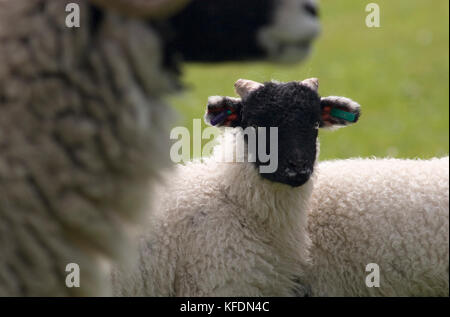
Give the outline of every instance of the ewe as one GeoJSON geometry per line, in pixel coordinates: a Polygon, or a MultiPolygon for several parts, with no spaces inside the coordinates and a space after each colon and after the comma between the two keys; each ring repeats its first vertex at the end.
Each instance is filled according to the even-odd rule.
{"type": "MultiPolygon", "coordinates": [[[[236,128],[224,135],[223,142],[217,146],[213,157],[204,162],[190,163],[184,166],[179,165],[170,173],[165,176],[166,185],[157,189],[155,204],[146,233],[141,239],[138,264],[132,268],[124,267],[112,275],[116,295],[184,296],[289,296],[307,293],[301,282],[308,262],[307,252],[309,241],[306,235],[306,212],[313,185],[313,175],[318,149],[317,137],[319,127],[343,126],[358,121],[360,105],[344,97],[332,97],[320,98],[317,92],[318,84],[316,78],[299,82],[279,83],[271,82],[261,84],[246,80],[237,81],[236,90],[242,99],[223,97],[210,98],[205,119],[210,123],[236,128]],[[253,150],[246,158],[246,162],[222,162],[223,152],[241,143],[252,149],[250,136],[243,142],[243,133],[270,127],[278,127],[278,167],[273,173],[260,173],[264,165],[253,150]]],[[[262,143],[271,148],[275,131],[269,130],[266,138],[258,133],[255,137],[258,148],[262,143]]]]}

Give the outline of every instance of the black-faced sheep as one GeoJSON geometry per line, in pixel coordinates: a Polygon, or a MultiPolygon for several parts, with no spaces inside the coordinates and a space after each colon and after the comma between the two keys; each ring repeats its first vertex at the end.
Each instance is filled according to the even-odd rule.
{"type": "Polygon", "coordinates": [[[343,126],[356,122],[359,117],[359,105],[350,99],[339,97],[320,98],[317,92],[318,82],[315,78],[299,82],[280,83],[270,82],[262,84],[246,80],[237,81],[236,90],[242,99],[223,97],[210,97],[206,117],[207,122],[220,126],[230,127],[231,131],[225,133],[212,158],[179,166],[165,176],[166,185],[157,188],[150,224],[140,242],[139,260],[135,267],[118,270],[113,276],[115,295],[186,296],[283,296],[306,295],[308,291],[303,285],[302,280],[309,261],[307,254],[309,240],[306,234],[306,212],[313,185],[313,178],[318,149],[317,137],[319,127],[343,126]],[[261,152],[255,155],[255,148],[273,149],[277,141],[277,166],[272,173],[262,173],[262,168],[267,166],[260,158],[261,152]],[[227,162],[229,150],[234,151],[236,144],[245,145],[245,149],[250,149],[243,162],[239,162],[239,150],[232,152],[233,162],[227,162]],[[258,134],[262,129],[266,129],[266,136],[258,134]],[[256,137],[251,142],[251,130],[256,137]]]}

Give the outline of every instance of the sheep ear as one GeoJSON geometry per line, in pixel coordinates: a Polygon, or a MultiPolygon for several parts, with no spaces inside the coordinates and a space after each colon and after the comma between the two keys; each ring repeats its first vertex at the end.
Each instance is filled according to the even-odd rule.
{"type": "Polygon", "coordinates": [[[241,99],[237,98],[217,96],[212,96],[208,98],[208,102],[206,112],[204,117],[205,123],[213,126],[222,127],[236,127],[241,125],[241,99]]]}
{"type": "Polygon", "coordinates": [[[261,87],[263,87],[263,84],[254,81],[242,79],[238,79],[234,85],[236,93],[242,98],[244,99],[244,98],[248,97],[249,94],[261,87]]]}
{"type": "Polygon", "coordinates": [[[298,83],[300,83],[300,84],[308,87],[313,90],[317,92],[318,91],[319,83],[318,78],[308,78],[310,79],[306,79],[298,83]]]}
{"type": "Polygon", "coordinates": [[[334,127],[336,128],[346,126],[357,122],[360,116],[360,105],[356,102],[348,98],[344,97],[332,96],[321,98],[320,105],[321,103],[321,117],[320,128],[330,128],[334,127]]]}

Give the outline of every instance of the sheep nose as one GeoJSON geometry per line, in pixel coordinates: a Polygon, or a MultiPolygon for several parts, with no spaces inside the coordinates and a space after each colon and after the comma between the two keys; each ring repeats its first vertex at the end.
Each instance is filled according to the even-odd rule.
{"type": "Polygon", "coordinates": [[[318,15],[318,8],[316,4],[315,3],[307,2],[303,4],[303,9],[308,13],[314,17],[317,17],[318,15]]]}
{"type": "Polygon", "coordinates": [[[312,174],[312,167],[308,166],[308,164],[288,164],[291,166],[285,167],[284,172],[283,178],[285,182],[286,183],[292,186],[300,186],[307,182],[310,178],[312,174]]]}
{"type": "Polygon", "coordinates": [[[290,177],[295,177],[307,175],[308,177],[312,172],[311,165],[309,162],[305,162],[299,161],[301,162],[295,162],[291,160],[288,161],[289,165],[285,170],[286,175],[290,177]]]}

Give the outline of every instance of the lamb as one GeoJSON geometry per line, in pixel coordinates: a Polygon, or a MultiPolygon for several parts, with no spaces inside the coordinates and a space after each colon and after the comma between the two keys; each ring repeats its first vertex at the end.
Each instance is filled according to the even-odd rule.
{"type": "MultiPolygon", "coordinates": [[[[319,164],[308,217],[308,234],[312,242],[310,252],[312,263],[310,271],[305,282],[310,288],[313,296],[449,296],[449,157],[427,160],[373,159],[352,159],[323,162],[319,164]],[[366,272],[365,268],[368,263],[376,263],[379,267],[379,287],[367,287],[365,281],[370,272],[366,272]]],[[[299,213],[303,210],[300,204],[299,213]]]]}
{"type": "MultiPolygon", "coordinates": [[[[202,36],[225,24],[226,18],[208,29],[201,30],[201,22],[222,14],[253,29],[245,33],[246,28],[230,30],[228,35],[250,48],[242,57],[246,59],[277,58],[293,52],[296,60],[302,59],[319,30],[313,2],[289,0],[258,1],[253,17],[236,5],[234,11],[226,4],[234,1],[209,1],[210,11],[200,11],[199,1],[165,0],[161,1],[99,0],[2,0],[0,6],[0,296],[110,295],[109,274],[112,261],[124,261],[132,247],[132,238],[148,209],[149,188],[167,164],[168,142],[168,129],[171,113],[162,100],[163,96],[179,89],[179,59],[203,61],[235,60],[241,57],[222,48],[231,39],[209,38],[202,36]],[[79,5],[81,22],[79,28],[66,28],[66,6],[69,2],[79,5]],[[80,287],[66,288],[66,266],[70,263],[78,264],[80,271],[80,287]],[[218,50],[197,51],[191,48],[201,43],[218,50]],[[294,4],[299,4],[296,10],[285,10],[294,4]],[[205,19],[190,19],[202,13],[205,19]],[[184,32],[196,30],[196,36],[184,32]],[[181,42],[179,36],[190,36],[181,42]],[[188,21],[190,30],[184,29],[188,21]],[[282,20],[283,13],[290,13],[282,20]],[[275,10],[267,10],[271,4],[275,10]]],[[[256,0],[244,2],[256,4],[256,0]]]]}
{"type": "Polygon", "coordinates": [[[308,79],[301,82],[278,83],[270,82],[262,84],[247,80],[237,80],[235,87],[241,99],[226,97],[210,97],[205,119],[210,124],[232,128],[224,134],[221,143],[216,147],[212,158],[177,166],[171,173],[165,175],[166,184],[156,190],[152,216],[146,232],[140,240],[139,259],[135,268],[120,268],[114,272],[112,280],[115,296],[283,296],[305,295],[309,292],[302,282],[309,261],[307,253],[309,240],[306,234],[306,210],[313,186],[315,164],[318,153],[318,128],[329,128],[349,125],[357,121],[360,113],[360,105],[345,97],[318,97],[318,79],[308,79]],[[252,147],[252,143],[269,145],[278,140],[278,167],[271,173],[263,173],[261,168],[267,166],[252,147]],[[239,162],[239,151],[233,152],[234,162],[223,162],[227,150],[234,149],[236,144],[245,144],[249,150],[244,162],[239,162]],[[270,127],[277,127],[277,139],[272,130],[264,137],[255,131],[270,127]],[[254,130],[255,140],[248,135],[254,130]]]}

